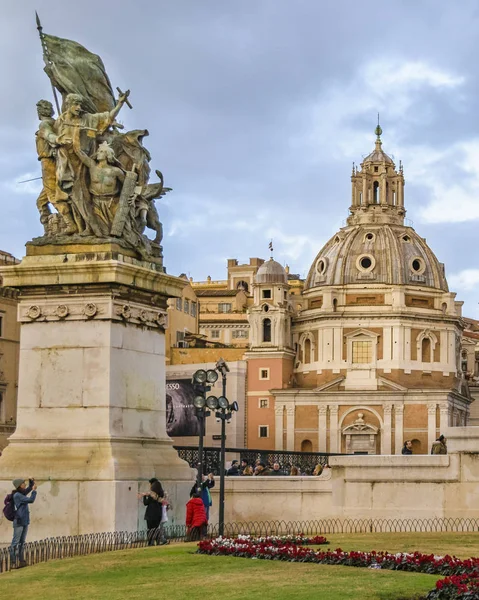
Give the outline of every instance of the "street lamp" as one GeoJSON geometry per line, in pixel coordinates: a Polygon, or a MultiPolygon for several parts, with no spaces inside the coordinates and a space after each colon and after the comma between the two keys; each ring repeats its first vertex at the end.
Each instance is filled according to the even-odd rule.
{"type": "Polygon", "coordinates": [[[199,448],[199,466],[197,474],[197,487],[200,487],[202,483],[204,457],[203,458],[204,451],[203,451],[205,428],[205,418],[211,414],[205,407],[215,409],[206,401],[216,397],[212,396],[206,398],[206,393],[211,390],[211,386],[206,384],[214,384],[218,378],[218,373],[212,369],[208,370],[200,369],[194,373],[192,380],[196,394],[193,403],[196,410],[196,414],[200,423],[199,448]]]}
{"type": "Polygon", "coordinates": [[[193,403],[196,409],[196,414],[200,421],[199,452],[199,465],[197,479],[197,487],[201,487],[202,481],[204,457],[203,456],[203,450],[205,429],[205,418],[211,414],[209,410],[215,411],[216,418],[221,420],[220,478],[219,507],[219,535],[224,536],[224,508],[225,492],[224,488],[225,466],[225,448],[226,434],[225,427],[227,421],[230,421],[233,412],[237,412],[239,408],[236,401],[230,403],[226,396],[226,381],[229,368],[224,359],[220,358],[216,364],[215,369],[207,370],[201,369],[195,372],[193,376],[193,382],[196,394],[193,403]],[[211,386],[205,384],[214,384],[218,379],[218,372],[222,377],[222,395],[218,397],[212,395],[206,396],[206,392],[211,391],[211,386]]]}
{"type": "Polygon", "coordinates": [[[216,418],[221,419],[221,439],[220,462],[220,482],[219,505],[219,535],[224,536],[224,509],[225,493],[224,488],[225,466],[225,445],[226,435],[225,428],[226,422],[230,420],[233,412],[238,411],[238,403],[235,401],[230,404],[226,396],[226,384],[227,374],[230,370],[224,359],[220,358],[216,364],[216,369],[222,374],[222,395],[217,399],[218,403],[218,409],[215,414],[216,418]]]}

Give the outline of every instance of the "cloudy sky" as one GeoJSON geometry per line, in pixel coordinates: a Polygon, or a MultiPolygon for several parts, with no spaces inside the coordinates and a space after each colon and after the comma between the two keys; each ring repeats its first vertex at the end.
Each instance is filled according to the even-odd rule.
{"type": "Polygon", "coordinates": [[[0,71],[3,83],[0,98],[0,197],[3,209],[0,224],[0,247],[22,257],[25,241],[42,233],[34,203],[41,186],[16,182],[40,175],[35,150],[36,100],[52,97],[35,26],[34,9],[39,11],[45,32],[77,41],[102,57],[113,86],[131,89],[132,112],[125,107],[120,119],[128,129],[148,127],[152,167],[161,169],[173,191],[157,203],[165,229],[165,264],[171,274],[185,272],[197,279],[224,278],[226,258],[267,257],[268,241],[274,238],[275,258],[303,276],[323,244],[343,224],[350,202],[351,161],[358,162],[373,149],[377,112],[381,114],[384,149],[404,165],[408,216],[445,266],[450,287],[465,304],[464,314],[479,318],[479,262],[477,258],[479,210],[479,66],[479,4],[463,0],[459,11],[454,3],[426,1],[390,3],[304,0],[208,0],[68,1],[25,0],[9,4],[0,21],[0,71]]]}

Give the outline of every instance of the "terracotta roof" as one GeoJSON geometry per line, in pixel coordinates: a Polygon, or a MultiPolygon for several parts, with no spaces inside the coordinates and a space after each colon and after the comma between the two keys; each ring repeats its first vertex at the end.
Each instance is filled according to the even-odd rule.
{"type": "Polygon", "coordinates": [[[220,290],[214,289],[212,290],[196,290],[195,292],[197,297],[219,297],[232,296],[236,296],[239,290],[220,290]]]}

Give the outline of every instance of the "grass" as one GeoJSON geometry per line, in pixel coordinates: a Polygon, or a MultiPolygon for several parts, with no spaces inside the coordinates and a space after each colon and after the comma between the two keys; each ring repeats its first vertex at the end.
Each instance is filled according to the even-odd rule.
{"type": "MultiPolygon", "coordinates": [[[[196,544],[183,544],[123,551],[55,561],[0,575],[1,598],[15,597],[20,589],[26,591],[28,596],[44,600],[57,600],[60,596],[75,600],[90,598],[101,600],[136,600],[155,597],[170,600],[191,600],[194,596],[206,597],[210,600],[264,600],[271,597],[277,600],[308,600],[312,598],[322,600],[398,600],[418,598],[434,587],[438,576],[356,568],[265,561],[226,557],[213,557],[195,554],[196,544]]],[[[464,558],[478,554],[479,534],[409,534],[364,534],[327,536],[331,542],[330,547],[351,550],[419,551],[438,554],[454,554],[464,558]]]]}

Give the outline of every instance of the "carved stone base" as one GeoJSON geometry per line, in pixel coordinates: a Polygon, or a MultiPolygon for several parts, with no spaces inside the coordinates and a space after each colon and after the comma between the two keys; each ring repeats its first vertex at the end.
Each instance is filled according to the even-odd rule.
{"type": "MultiPolygon", "coordinates": [[[[144,507],[137,501],[136,492],[146,490],[149,478],[156,476],[164,483],[178,512],[171,517],[182,523],[184,506],[195,476],[188,465],[179,459],[166,432],[165,359],[165,335],[167,298],[180,295],[184,283],[128,256],[103,261],[104,253],[68,253],[64,251],[54,255],[29,255],[18,265],[0,269],[5,285],[20,289],[19,316],[21,331],[17,427],[0,461],[0,495],[10,492],[13,478],[33,476],[39,481],[38,500],[32,507],[31,539],[96,531],[135,530],[143,521],[144,507]]],[[[11,535],[11,523],[0,523],[0,542],[8,542],[11,535]]]]}
{"type": "Polygon", "coordinates": [[[55,255],[65,253],[81,254],[104,253],[120,254],[134,258],[144,262],[155,264],[161,267],[163,266],[163,259],[162,246],[150,240],[146,236],[142,236],[144,245],[134,248],[124,239],[115,237],[101,238],[94,236],[83,236],[75,234],[73,235],[55,235],[57,236],[46,235],[35,238],[26,244],[27,256],[50,255],[55,255]]]}

